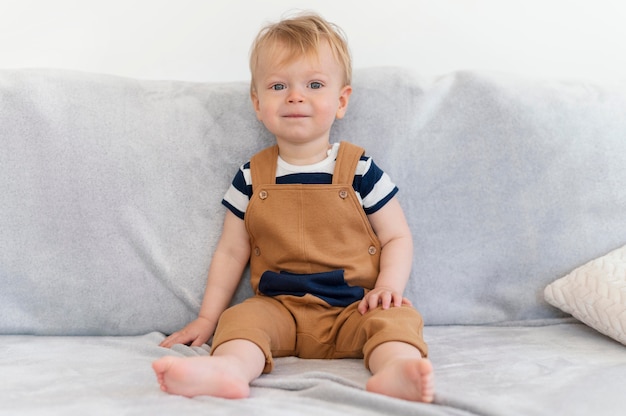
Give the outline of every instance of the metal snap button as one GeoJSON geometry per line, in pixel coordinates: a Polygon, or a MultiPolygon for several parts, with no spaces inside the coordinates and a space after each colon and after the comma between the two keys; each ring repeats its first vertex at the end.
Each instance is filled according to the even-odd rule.
{"type": "Polygon", "coordinates": [[[375,255],[377,252],[377,250],[375,246],[370,246],[368,250],[368,253],[371,255],[375,255]]]}
{"type": "Polygon", "coordinates": [[[256,256],[260,256],[260,249],[259,247],[255,247],[254,252],[254,253],[256,256]]]}
{"type": "Polygon", "coordinates": [[[268,192],[264,190],[261,190],[259,193],[259,195],[260,199],[265,200],[268,196],[268,192]]]}
{"type": "Polygon", "coordinates": [[[343,189],[339,191],[339,197],[342,199],[346,199],[348,195],[348,191],[344,189],[343,189]]]}

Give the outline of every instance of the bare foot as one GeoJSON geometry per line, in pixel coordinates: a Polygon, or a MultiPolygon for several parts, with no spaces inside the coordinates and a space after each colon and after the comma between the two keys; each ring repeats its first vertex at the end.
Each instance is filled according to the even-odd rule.
{"type": "Polygon", "coordinates": [[[245,376],[238,376],[236,367],[230,357],[193,357],[183,358],[167,356],[153,362],[152,367],[156,374],[161,390],[168,393],[190,397],[202,395],[233,399],[249,397],[250,392],[249,384],[245,376]]]}
{"type": "Polygon", "coordinates": [[[415,359],[411,358],[394,360],[380,370],[368,380],[366,387],[368,391],[406,400],[428,403],[432,402],[434,398],[434,393],[433,370],[431,362],[426,359],[415,359]]]}

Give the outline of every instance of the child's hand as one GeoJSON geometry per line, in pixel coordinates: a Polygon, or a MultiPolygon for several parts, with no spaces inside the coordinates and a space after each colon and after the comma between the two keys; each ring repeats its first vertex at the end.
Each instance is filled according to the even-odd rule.
{"type": "Polygon", "coordinates": [[[200,317],[186,325],[183,329],[174,333],[169,336],[158,345],[162,347],[170,348],[175,344],[182,344],[194,346],[200,346],[207,342],[213,333],[215,325],[205,318],[200,317]]]}
{"type": "Polygon", "coordinates": [[[407,305],[411,306],[412,304],[408,299],[402,296],[402,294],[395,292],[390,288],[384,287],[377,287],[367,293],[358,305],[357,310],[362,314],[364,314],[370,310],[376,309],[380,304],[383,309],[388,309],[391,307],[399,307],[403,305],[407,305]]]}

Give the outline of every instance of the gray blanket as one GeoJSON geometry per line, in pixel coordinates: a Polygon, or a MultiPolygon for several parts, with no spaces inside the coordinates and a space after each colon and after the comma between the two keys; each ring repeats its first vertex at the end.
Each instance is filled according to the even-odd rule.
{"type": "Polygon", "coordinates": [[[187,398],[170,396],[160,391],[150,365],[152,360],[167,354],[182,356],[207,355],[208,348],[177,346],[171,351],[156,346],[164,335],[157,333],[125,337],[52,337],[0,336],[0,415],[121,415],[184,414],[239,415],[356,415],[517,415],[521,416],[544,415],[623,415],[623,395],[626,382],[626,354],[622,345],[598,334],[581,324],[564,322],[556,325],[499,327],[469,326],[427,327],[425,335],[431,346],[433,363],[436,369],[437,395],[435,405],[416,404],[367,393],[363,389],[368,374],[360,360],[303,360],[296,358],[278,358],[275,372],[253,382],[251,398],[235,401],[207,397],[187,398]]]}

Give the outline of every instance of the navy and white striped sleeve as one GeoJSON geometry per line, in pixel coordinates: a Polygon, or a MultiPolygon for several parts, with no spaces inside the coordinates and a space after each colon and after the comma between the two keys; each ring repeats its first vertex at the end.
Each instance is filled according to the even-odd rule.
{"type": "Polygon", "coordinates": [[[366,214],[370,215],[378,211],[390,200],[395,196],[398,191],[397,187],[386,173],[376,165],[372,159],[368,157],[362,157],[357,169],[354,186],[362,201],[363,208],[366,214]]]}
{"type": "Polygon", "coordinates": [[[240,167],[222,201],[222,204],[238,217],[244,220],[245,213],[252,193],[252,189],[250,173],[250,164],[249,162],[240,167]]]}

